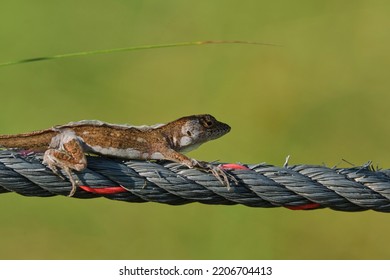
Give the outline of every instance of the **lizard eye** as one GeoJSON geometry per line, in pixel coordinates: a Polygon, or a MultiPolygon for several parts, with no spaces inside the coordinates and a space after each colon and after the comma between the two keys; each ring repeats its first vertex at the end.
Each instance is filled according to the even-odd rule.
{"type": "Polygon", "coordinates": [[[210,120],[205,120],[203,124],[206,128],[209,128],[213,126],[213,122],[210,120]]]}
{"type": "Polygon", "coordinates": [[[186,134],[190,137],[192,136],[192,134],[189,130],[185,132],[187,133],[186,134]]]}
{"type": "Polygon", "coordinates": [[[206,118],[202,120],[204,121],[202,122],[204,127],[209,128],[213,126],[214,124],[213,120],[210,118],[206,118]]]}

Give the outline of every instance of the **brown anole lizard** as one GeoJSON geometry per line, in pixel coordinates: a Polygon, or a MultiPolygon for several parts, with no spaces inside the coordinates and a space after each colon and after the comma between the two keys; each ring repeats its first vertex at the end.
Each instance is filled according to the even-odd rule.
{"type": "Polygon", "coordinates": [[[162,159],[177,162],[192,168],[196,167],[209,169],[216,175],[221,172],[212,169],[211,165],[190,158],[183,154],[208,141],[221,137],[230,131],[230,126],[217,120],[211,115],[205,114],[182,117],[165,125],[161,124],[152,126],[136,126],[112,124],[99,121],[79,121],[43,130],[35,131],[28,133],[9,135],[0,135],[0,146],[6,148],[14,148],[37,152],[44,152],[43,161],[52,171],[59,175],[58,169],[64,170],[69,177],[72,184],[72,190],[69,196],[73,196],[78,186],[72,177],[71,170],[80,171],[87,167],[87,161],[85,153],[90,153],[100,155],[125,159],[156,160],[162,159]]]}

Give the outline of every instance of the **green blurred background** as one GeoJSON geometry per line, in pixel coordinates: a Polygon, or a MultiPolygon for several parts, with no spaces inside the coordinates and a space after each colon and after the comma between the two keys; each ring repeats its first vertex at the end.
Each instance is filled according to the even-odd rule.
{"type": "MultiPolygon", "coordinates": [[[[24,132],[82,119],[97,119],[117,123],[150,124],[169,121],[184,115],[209,112],[233,127],[227,136],[207,144],[189,155],[198,159],[231,162],[283,164],[286,156],[291,155],[290,164],[304,163],[349,166],[342,159],[357,165],[370,161],[384,168],[390,168],[390,159],[387,155],[390,132],[388,122],[390,111],[389,49],[390,3],[386,1],[311,1],[307,0],[189,1],[94,1],[2,0],[0,7],[0,62],[25,58],[88,50],[200,40],[247,40],[283,44],[279,47],[244,45],[211,45],[199,47],[172,48],[76,58],[19,65],[0,69],[1,105],[0,116],[0,133],[24,132]]],[[[240,206],[208,206],[195,203],[183,206],[169,206],[152,203],[132,204],[101,199],[83,200],[63,197],[43,198],[27,198],[14,194],[2,194],[0,198],[0,258],[8,259],[387,259],[390,255],[390,215],[376,212],[345,213],[328,210],[294,211],[281,208],[269,209],[256,209],[240,206]]]]}

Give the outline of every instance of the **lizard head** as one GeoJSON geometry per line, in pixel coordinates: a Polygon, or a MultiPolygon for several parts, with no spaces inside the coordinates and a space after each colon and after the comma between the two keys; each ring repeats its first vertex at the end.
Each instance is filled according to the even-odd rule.
{"type": "Polygon", "coordinates": [[[211,140],[216,139],[224,135],[230,131],[230,126],[224,123],[218,121],[212,116],[208,114],[204,114],[202,115],[197,115],[189,116],[181,118],[176,121],[172,122],[178,125],[175,130],[172,140],[173,144],[177,151],[183,152],[187,152],[196,148],[200,145],[206,142],[211,140]]]}

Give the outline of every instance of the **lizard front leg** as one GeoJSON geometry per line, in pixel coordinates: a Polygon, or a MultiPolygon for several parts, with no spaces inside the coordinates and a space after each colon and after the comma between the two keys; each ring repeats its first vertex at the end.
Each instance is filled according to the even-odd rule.
{"type": "Polygon", "coordinates": [[[69,196],[73,196],[77,189],[77,185],[72,175],[71,170],[81,171],[86,168],[87,164],[86,158],[82,146],[82,142],[80,138],[76,135],[74,131],[70,130],[64,130],[54,137],[52,139],[49,147],[44,154],[43,161],[54,173],[59,174],[58,169],[64,170],[69,177],[72,184],[72,189],[69,196]]]}

